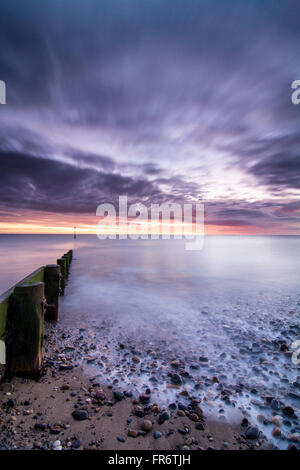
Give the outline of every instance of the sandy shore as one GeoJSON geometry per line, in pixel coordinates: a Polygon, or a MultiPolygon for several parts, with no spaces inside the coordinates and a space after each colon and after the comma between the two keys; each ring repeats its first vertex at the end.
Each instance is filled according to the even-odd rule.
{"type": "Polygon", "coordinates": [[[73,347],[64,332],[62,325],[46,325],[42,376],[38,382],[17,378],[2,383],[0,390],[0,449],[74,449],[141,450],[146,449],[163,450],[250,449],[261,449],[270,447],[261,435],[255,439],[246,439],[245,428],[241,424],[231,425],[225,422],[215,422],[205,417],[199,403],[192,403],[184,410],[178,409],[159,408],[151,398],[151,391],[137,398],[112,387],[105,387],[94,377],[87,375],[82,366],[76,364],[76,352],[74,348],[74,361],[66,361],[65,354],[66,348],[71,352],[73,347]]]}

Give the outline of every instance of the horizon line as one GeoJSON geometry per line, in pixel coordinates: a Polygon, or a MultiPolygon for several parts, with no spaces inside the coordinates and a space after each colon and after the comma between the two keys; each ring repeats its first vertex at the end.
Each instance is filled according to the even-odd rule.
{"type": "MultiPolygon", "coordinates": [[[[300,232],[299,234],[277,233],[268,233],[264,234],[260,233],[206,233],[200,236],[243,236],[291,236],[300,237],[300,232]]],[[[69,232],[61,233],[63,232],[52,233],[54,232],[46,232],[48,233],[42,232],[0,232],[0,235],[60,235],[68,235],[74,239],[74,234],[69,232]]],[[[83,236],[94,236],[98,237],[96,233],[76,233],[76,239],[83,236]]],[[[107,235],[107,237],[114,235],[117,240],[120,235],[124,236],[125,234],[116,234],[112,233],[107,235]]],[[[147,239],[151,239],[151,234],[142,234],[143,236],[147,235],[147,239]]],[[[159,240],[165,235],[159,234],[155,234],[155,236],[159,236],[159,240]]],[[[164,238],[167,239],[174,239],[174,235],[170,233],[170,238],[164,238]]],[[[130,234],[127,234],[127,239],[131,239],[130,234]]],[[[180,238],[184,240],[185,234],[181,234],[182,238],[180,238]]],[[[198,235],[192,234],[188,235],[193,235],[197,236],[198,235]]],[[[153,238],[154,240],[158,238],[153,238]]]]}

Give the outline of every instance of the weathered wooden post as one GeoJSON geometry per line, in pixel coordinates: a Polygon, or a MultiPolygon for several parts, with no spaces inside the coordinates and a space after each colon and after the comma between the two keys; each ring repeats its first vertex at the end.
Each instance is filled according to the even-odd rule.
{"type": "Polygon", "coordinates": [[[42,355],[42,343],[44,310],[44,282],[25,282],[17,285],[9,299],[9,304],[7,322],[7,370],[10,375],[20,376],[35,379],[39,378],[42,355]]]}
{"type": "Polygon", "coordinates": [[[57,259],[57,263],[60,267],[61,269],[61,293],[64,294],[64,290],[65,288],[67,275],[66,260],[65,258],[59,258],[61,259],[57,259]]]}
{"type": "Polygon", "coordinates": [[[60,286],[61,268],[57,263],[52,265],[46,265],[44,271],[45,295],[46,301],[47,303],[45,313],[45,321],[58,321],[58,299],[60,291],[60,286]]]}
{"type": "Polygon", "coordinates": [[[65,254],[61,257],[66,260],[66,270],[68,276],[69,273],[69,269],[70,263],[69,256],[66,254],[65,254]]]}
{"type": "Polygon", "coordinates": [[[69,272],[73,254],[72,250],[70,250],[62,256],[64,257],[62,258],[66,258],[67,262],[67,270],[69,274],[69,272]]]}
{"type": "Polygon", "coordinates": [[[68,263],[70,269],[71,261],[71,257],[69,252],[68,252],[63,256],[66,256],[68,260],[68,263]]]}

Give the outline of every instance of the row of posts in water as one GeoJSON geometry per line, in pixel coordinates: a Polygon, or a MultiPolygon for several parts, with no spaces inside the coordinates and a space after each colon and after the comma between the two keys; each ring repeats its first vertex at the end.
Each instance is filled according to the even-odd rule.
{"type": "Polygon", "coordinates": [[[59,310],[59,296],[64,294],[64,292],[73,256],[73,251],[69,250],[62,258],[58,259],[56,264],[46,265],[40,272],[40,280],[34,280],[36,276],[24,282],[17,284],[9,299],[7,316],[6,339],[6,375],[26,377],[34,379],[38,379],[40,375],[42,359],[42,348],[44,332],[44,321],[54,322],[58,320],[59,310]]]}

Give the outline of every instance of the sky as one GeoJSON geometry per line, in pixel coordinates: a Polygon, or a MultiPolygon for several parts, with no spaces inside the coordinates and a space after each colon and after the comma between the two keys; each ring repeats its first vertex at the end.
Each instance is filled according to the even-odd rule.
{"type": "Polygon", "coordinates": [[[205,233],[220,234],[300,234],[300,107],[291,102],[291,83],[300,77],[300,0],[121,0],[53,0],[49,2],[33,0],[0,0],[0,79],[6,82],[6,104],[0,106],[0,233],[60,233],[72,231],[75,224],[82,233],[92,232],[97,221],[96,208],[101,203],[116,203],[120,195],[127,195],[129,203],[143,203],[148,207],[153,203],[205,203],[205,233]]]}

